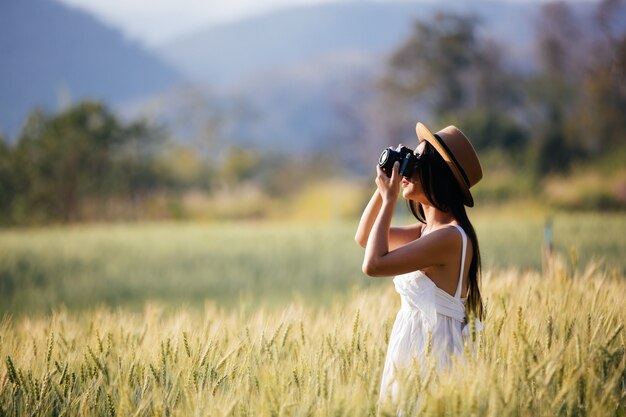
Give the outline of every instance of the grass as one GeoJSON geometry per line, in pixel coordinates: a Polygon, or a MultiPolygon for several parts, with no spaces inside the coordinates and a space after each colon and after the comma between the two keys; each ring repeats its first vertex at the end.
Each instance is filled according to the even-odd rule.
{"type": "MultiPolygon", "coordinates": [[[[6,319],[0,323],[0,355],[4,363],[0,370],[0,415],[166,416],[354,416],[395,415],[396,408],[377,404],[379,385],[390,329],[399,304],[397,294],[389,286],[353,291],[347,300],[333,302],[321,309],[296,300],[287,307],[263,308],[242,304],[239,309],[226,310],[209,301],[202,310],[182,308],[174,311],[157,304],[147,304],[141,312],[100,307],[79,313],[59,309],[49,316],[6,319]]],[[[573,274],[556,261],[546,273],[512,271],[485,275],[483,291],[487,306],[486,330],[466,341],[465,364],[440,375],[413,376],[404,381],[400,407],[405,415],[454,416],[577,416],[624,415],[626,408],[626,339],[623,328],[626,312],[623,297],[626,287],[623,275],[596,266],[573,274]]]]}
{"type": "MultiPolygon", "coordinates": [[[[364,278],[360,271],[362,252],[352,241],[355,222],[310,224],[276,223],[178,223],[101,225],[5,230],[0,235],[0,345],[0,415],[58,416],[63,415],[100,416],[351,416],[396,415],[397,407],[376,403],[388,337],[400,302],[389,280],[364,278]]],[[[486,330],[467,340],[464,365],[442,374],[405,375],[400,403],[405,415],[528,416],[624,415],[626,411],[626,336],[623,329],[626,313],[622,295],[626,290],[625,272],[626,222],[622,214],[552,214],[556,256],[541,270],[541,248],[546,212],[528,207],[510,207],[471,213],[481,244],[485,271],[482,289],[487,311],[486,330]]]]}
{"type": "Polygon", "coordinates": [[[269,302],[303,293],[317,302],[336,291],[363,282],[359,269],[348,262],[337,262],[342,259],[357,260],[360,248],[348,242],[347,226],[323,227],[300,225],[289,227],[278,224],[170,224],[97,226],[6,232],[0,237],[0,276],[4,311],[34,313],[64,303],[71,309],[87,307],[97,303],[141,308],[145,300],[162,300],[174,305],[201,304],[207,298],[231,305],[250,298],[269,302]]]}
{"type": "MultiPolygon", "coordinates": [[[[49,313],[52,308],[64,305],[71,310],[87,308],[100,304],[141,310],[145,301],[156,301],[174,308],[184,305],[201,308],[205,300],[213,300],[221,306],[232,307],[244,302],[260,305],[285,304],[298,297],[313,305],[328,305],[335,297],[343,297],[353,288],[379,287],[388,281],[365,278],[360,271],[363,252],[353,241],[355,222],[309,224],[299,223],[171,223],[96,225],[52,228],[6,230],[0,233],[0,314],[28,315],[49,313]]],[[[527,269],[541,270],[541,251],[545,213],[527,208],[511,208],[507,210],[475,212],[471,214],[479,236],[484,270],[527,269]]],[[[606,265],[626,271],[626,217],[621,214],[557,214],[552,214],[555,250],[581,265],[602,257],[606,265]]]]}

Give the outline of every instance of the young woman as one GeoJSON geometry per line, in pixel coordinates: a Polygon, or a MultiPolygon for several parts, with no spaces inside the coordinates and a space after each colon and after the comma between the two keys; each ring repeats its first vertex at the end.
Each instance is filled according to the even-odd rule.
{"type": "Polygon", "coordinates": [[[381,400],[397,399],[399,387],[395,372],[416,362],[425,370],[427,351],[439,370],[450,364],[452,355],[463,351],[463,336],[468,333],[468,315],[474,315],[478,327],[484,313],[479,286],[480,274],[480,253],[475,231],[466,213],[465,207],[475,204],[469,189],[482,178],[482,169],[475,150],[465,135],[452,125],[434,134],[423,124],[418,123],[416,128],[419,144],[415,151],[418,162],[412,178],[400,177],[397,161],[390,176],[377,166],[376,190],[361,217],[355,239],[365,250],[363,272],[369,276],[378,277],[396,275],[394,283],[402,304],[391,332],[380,392],[381,400]],[[400,189],[411,210],[420,222],[405,227],[391,227],[392,217],[400,189]]]}

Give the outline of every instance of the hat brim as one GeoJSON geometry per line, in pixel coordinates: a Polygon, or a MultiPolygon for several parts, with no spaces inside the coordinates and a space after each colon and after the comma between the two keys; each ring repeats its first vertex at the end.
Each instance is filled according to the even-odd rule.
{"type": "Polygon", "coordinates": [[[418,122],[416,126],[416,131],[419,141],[426,141],[431,144],[442,157],[450,168],[458,183],[463,195],[463,201],[466,206],[470,207],[474,207],[474,201],[464,175],[463,174],[445,144],[438,139],[423,123],[418,122]]]}

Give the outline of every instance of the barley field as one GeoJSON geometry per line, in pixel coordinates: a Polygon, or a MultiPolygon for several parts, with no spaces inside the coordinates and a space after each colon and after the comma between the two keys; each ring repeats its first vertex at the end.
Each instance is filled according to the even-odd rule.
{"type": "MultiPolygon", "coordinates": [[[[353,293],[348,302],[335,303],[324,309],[308,307],[297,301],[285,308],[270,310],[264,308],[224,310],[209,302],[201,311],[184,309],[167,313],[159,304],[147,304],[140,313],[102,307],[77,314],[61,308],[45,318],[5,319],[0,325],[0,353],[5,362],[0,374],[0,415],[73,416],[357,416],[396,415],[393,408],[376,405],[388,334],[399,302],[391,289],[370,288],[353,293]]],[[[626,311],[623,301],[626,286],[623,275],[592,266],[573,276],[557,263],[547,273],[512,271],[485,275],[484,286],[488,317],[486,330],[475,334],[475,342],[468,338],[464,364],[444,374],[411,379],[402,397],[403,415],[456,416],[624,416],[626,404],[626,336],[623,329],[626,311]]]]}
{"type": "Polygon", "coordinates": [[[401,412],[403,416],[626,416],[625,264],[624,216],[564,215],[553,218],[555,254],[542,268],[540,249],[545,218],[531,215],[513,221],[488,214],[475,217],[485,264],[482,289],[487,311],[486,329],[470,337],[456,367],[442,374],[405,375],[399,408],[378,402],[380,380],[390,330],[400,302],[389,280],[364,278],[360,272],[361,250],[351,241],[355,224],[169,224],[111,225],[4,231],[0,234],[0,359],[0,416],[391,416],[401,412]]]}

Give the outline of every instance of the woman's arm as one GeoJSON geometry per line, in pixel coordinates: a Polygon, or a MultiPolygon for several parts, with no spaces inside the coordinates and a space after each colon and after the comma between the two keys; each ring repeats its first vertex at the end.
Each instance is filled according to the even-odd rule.
{"type": "Polygon", "coordinates": [[[406,244],[396,249],[390,249],[389,240],[390,226],[399,191],[399,180],[398,166],[394,165],[391,179],[379,168],[376,182],[381,200],[381,206],[373,225],[368,239],[362,268],[364,273],[370,276],[389,276],[413,271],[434,265],[444,264],[448,259],[450,251],[455,249],[458,232],[444,229],[437,231],[406,244]]]}
{"type": "Polygon", "coordinates": [[[423,269],[435,265],[444,265],[450,261],[450,254],[459,252],[461,243],[457,229],[451,228],[444,228],[431,233],[394,250],[389,250],[385,237],[384,229],[388,216],[384,203],[380,216],[381,222],[374,225],[372,232],[372,237],[368,242],[362,268],[364,273],[373,277],[383,277],[401,274],[423,269]]]}
{"type": "MultiPolygon", "coordinates": [[[[382,204],[382,198],[378,189],[377,189],[372,196],[363,213],[360,220],[355,237],[355,241],[362,247],[365,248],[375,221],[380,211],[382,204]]],[[[416,223],[416,224],[398,227],[391,227],[389,230],[389,244],[391,249],[397,248],[420,237],[422,229],[422,223],[416,223]]]]}
{"type": "Polygon", "coordinates": [[[362,269],[364,273],[370,276],[377,276],[378,262],[379,258],[389,252],[389,231],[392,217],[396,202],[395,199],[385,198],[381,204],[382,206],[374,223],[371,235],[367,242],[362,269]]]}
{"type": "Polygon", "coordinates": [[[396,202],[398,197],[400,184],[399,163],[395,162],[392,169],[392,173],[389,178],[379,166],[377,166],[377,176],[375,181],[380,199],[380,206],[367,242],[362,269],[365,274],[372,276],[376,272],[378,259],[389,252],[389,233],[393,214],[396,202]]]}
{"type": "Polygon", "coordinates": [[[355,237],[355,241],[362,247],[365,248],[371,231],[382,204],[382,199],[378,190],[378,188],[373,194],[364,211],[360,219],[360,220],[355,237]]]}

